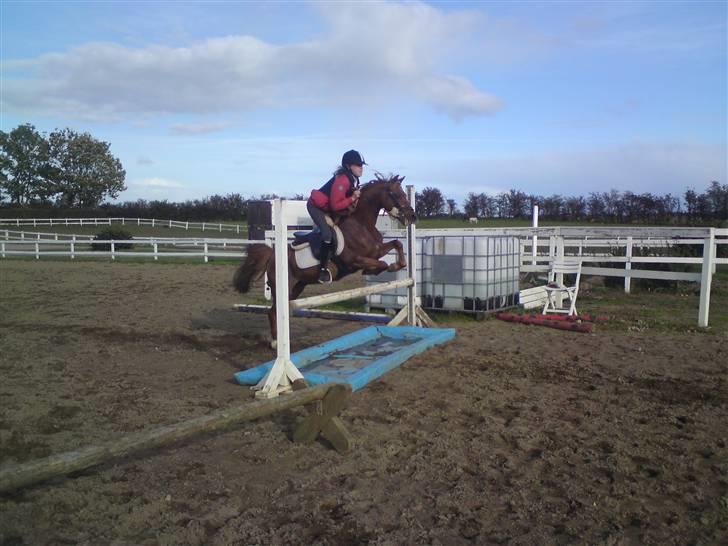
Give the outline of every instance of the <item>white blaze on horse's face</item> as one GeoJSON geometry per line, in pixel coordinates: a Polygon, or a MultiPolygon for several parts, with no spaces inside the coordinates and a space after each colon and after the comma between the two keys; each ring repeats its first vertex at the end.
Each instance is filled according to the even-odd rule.
{"type": "Polygon", "coordinates": [[[398,220],[400,220],[400,214],[399,210],[396,206],[391,208],[388,213],[390,216],[398,220]]]}

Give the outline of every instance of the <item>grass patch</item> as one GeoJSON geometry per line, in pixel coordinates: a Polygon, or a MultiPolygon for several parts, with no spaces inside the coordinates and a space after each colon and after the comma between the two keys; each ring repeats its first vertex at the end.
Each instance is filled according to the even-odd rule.
{"type": "MultiPolygon", "coordinates": [[[[428,229],[465,228],[497,228],[520,227],[532,227],[532,222],[531,218],[525,219],[480,218],[477,224],[471,224],[467,219],[457,218],[421,218],[417,220],[417,228],[428,229]]],[[[631,224],[618,224],[564,221],[559,221],[539,220],[539,227],[562,226],[574,226],[591,227],[606,226],[617,227],[621,226],[628,227],[636,227],[631,224]]]]}
{"type": "Polygon", "coordinates": [[[704,329],[697,326],[700,286],[692,283],[680,283],[675,290],[635,290],[630,294],[625,294],[622,290],[614,288],[596,288],[580,294],[577,304],[581,313],[590,313],[609,316],[609,321],[600,324],[600,328],[616,331],[631,331],[660,333],[669,332],[698,332],[708,334],[725,334],[728,330],[728,314],[724,311],[728,303],[728,282],[714,279],[710,305],[709,327],[704,329]]]}

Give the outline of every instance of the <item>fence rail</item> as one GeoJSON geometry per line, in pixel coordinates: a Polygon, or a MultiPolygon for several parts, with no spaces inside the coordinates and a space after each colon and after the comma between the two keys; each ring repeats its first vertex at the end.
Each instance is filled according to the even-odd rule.
{"type": "Polygon", "coordinates": [[[247,232],[247,225],[206,222],[195,222],[138,218],[108,218],[49,218],[41,219],[35,218],[29,219],[17,218],[13,219],[5,218],[0,218],[0,226],[46,226],[100,226],[113,224],[145,226],[190,229],[197,229],[203,231],[234,232],[238,234],[242,232],[247,232]]]}
{"type": "Polygon", "coordinates": [[[159,238],[139,239],[135,238],[131,240],[20,240],[0,241],[0,257],[5,258],[11,256],[32,256],[39,260],[41,256],[48,257],[68,257],[72,259],[79,257],[109,258],[113,260],[117,258],[151,258],[155,260],[162,258],[202,258],[206,264],[210,258],[240,258],[246,256],[245,246],[255,241],[244,239],[163,239],[159,238]],[[128,249],[123,247],[127,245],[148,247],[148,250],[128,249]],[[108,245],[109,250],[94,250],[94,246],[108,245]]]}
{"type": "MultiPolygon", "coordinates": [[[[701,286],[698,324],[707,327],[712,277],[717,265],[728,265],[728,258],[720,257],[718,249],[728,245],[728,229],[707,228],[605,228],[546,227],[542,228],[500,228],[418,229],[418,239],[433,236],[490,236],[511,235],[520,238],[521,272],[546,272],[556,258],[567,257],[583,262],[582,274],[624,278],[624,291],[630,293],[632,279],[649,279],[699,282],[701,286]],[[653,269],[633,269],[635,264],[658,264],[695,266],[696,271],[668,271],[653,269]],[[664,255],[668,249],[689,245],[699,248],[699,257],[664,255]],[[616,267],[603,267],[612,263],[616,267]]],[[[126,257],[145,258],[202,258],[206,263],[211,258],[244,258],[246,245],[261,242],[242,239],[136,237],[129,241],[93,241],[93,236],[14,231],[0,229],[0,257],[19,256],[49,256],[74,258],[79,256],[118,259],[126,257]],[[119,249],[116,245],[127,243],[149,250],[119,249]],[[91,244],[109,244],[111,249],[100,251],[91,249],[91,244]]],[[[195,223],[138,219],[131,219],[139,225],[149,221],[153,225],[169,225],[182,224],[191,229],[195,223]]],[[[47,219],[61,226],[64,220],[82,221],[85,226],[96,220],[112,221],[116,219],[47,219]]],[[[384,233],[385,237],[403,237],[404,230],[392,230],[384,233]]],[[[18,220],[11,222],[29,222],[41,220],[18,220]]],[[[201,223],[208,228],[213,224],[201,223]]],[[[0,219],[0,223],[11,221],[0,219]]]]}

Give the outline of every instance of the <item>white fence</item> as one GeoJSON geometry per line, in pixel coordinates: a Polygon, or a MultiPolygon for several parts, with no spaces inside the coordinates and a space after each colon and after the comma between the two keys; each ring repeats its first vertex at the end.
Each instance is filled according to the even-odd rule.
{"type": "Polygon", "coordinates": [[[136,218],[72,218],[24,219],[18,218],[14,219],[0,218],[0,226],[31,226],[35,227],[42,226],[98,226],[115,224],[175,228],[188,230],[193,229],[204,231],[233,232],[237,234],[247,232],[247,227],[243,225],[206,222],[187,222],[171,220],[136,218]]]}
{"type": "Polygon", "coordinates": [[[624,289],[629,294],[632,278],[698,282],[701,286],[698,319],[699,326],[708,327],[708,320],[712,277],[717,265],[728,265],[728,258],[718,258],[718,247],[728,244],[728,229],[707,228],[633,227],[603,227],[597,228],[583,227],[548,227],[544,228],[470,228],[458,229],[418,230],[418,236],[474,236],[510,235],[518,237],[521,242],[521,272],[547,272],[553,259],[561,257],[571,257],[583,263],[582,275],[624,277],[624,289]],[[693,265],[696,271],[667,271],[652,269],[633,269],[633,264],[674,264],[693,265]],[[693,257],[667,255],[668,250],[691,244],[700,248],[700,255],[693,257]],[[603,267],[608,263],[616,267],[603,267]]]}
{"type": "Polygon", "coordinates": [[[210,258],[240,258],[246,256],[246,248],[248,244],[256,242],[245,239],[224,239],[140,238],[129,240],[109,240],[77,239],[77,235],[69,239],[32,239],[0,240],[0,258],[12,256],[32,256],[38,259],[42,257],[68,257],[72,259],[80,257],[109,258],[113,260],[117,258],[149,258],[156,260],[163,258],[201,258],[207,263],[210,258]],[[94,250],[92,245],[108,245],[110,250],[94,250]],[[133,249],[123,248],[127,245],[133,245],[133,249]]]}
{"type": "MultiPolygon", "coordinates": [[[[728,265],[728,258],[718,258],[718,248],[728,245],[728,229],[705,228],[635,227],[543,227],[539,228],[480,228],[418,229],[418,237],[439,236],[475,236],[510,235],[518,237],[521,243],[521,272],[546,272],[554,259],[563,256],[579,259],[583,263],[582,274],[624,278],[624,291],[631,292],[631,279],[653,279],[698,282],[701,286],[698,324],[707,327],[712,277],[717,265],[728,265]],[[695,271],[665,271],[654,269],[634,269],[633,264],[682,264],[695,271]],[[691,244],[701,249],[699,255],[694,257],[666,255],[668,250],[691,244]]],[[[112,245],[109,251],[93,251],[90,246],[93,236],[13,231],[0,228],[0,257],[17,256],[60,256],[73,258],[80,256],[116,259],[120,257],[153,258],[201,258],[206,262],[213,257],[239,258],[245,256],[246,244],[257,242],[244,239],[220,239],[136,237],[130,242],[135,245],[135,250],[117,249],[116,245],[130,241],[92,241],[112,245]]],[[[184,222],[132,219],[138,225],[166,226],[180,224],[191,229],[197,224],[184,222]]],[[[64,221],[84,221],[75,225],[105,225],[92,222],[120,220],[104,218],[100,219],[47,219],[55,225],[73,225],[64,221]]],[[[40,220],[6,220],[0,219],[0,223],[16,225],[40,220]]],[[[386,237],[404,236],[402,229],[385,232],[386,237]]],[[[209,229],[213,224],[200,224],[209,229]]],[[[214,224],[219,229],[225,224],[214,224]]]]}

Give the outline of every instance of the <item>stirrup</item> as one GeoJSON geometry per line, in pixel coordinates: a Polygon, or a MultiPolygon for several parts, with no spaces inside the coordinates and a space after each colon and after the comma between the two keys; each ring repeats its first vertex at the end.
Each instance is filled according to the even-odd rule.
{"type": "Polygon", "coordinates": [[[324,284],[328,284],[332,282],[332,276],[330,271],[326,268],[322,268],[319,273],[318,280],[319,283],[324,284]]]}

